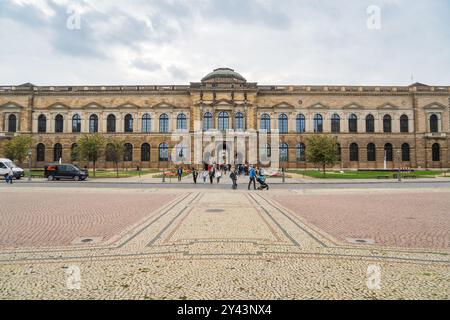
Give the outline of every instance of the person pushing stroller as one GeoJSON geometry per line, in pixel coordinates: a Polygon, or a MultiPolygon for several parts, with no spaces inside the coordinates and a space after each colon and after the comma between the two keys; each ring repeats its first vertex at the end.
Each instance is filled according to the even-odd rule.
{"type": "Polygon", "coordinates": [[[269,190],[269,186],[266,181],[266,176],[262,173],[262,169],[261,171],[260,169],[256,180],[259,184],[258,190],[269,190]]]}

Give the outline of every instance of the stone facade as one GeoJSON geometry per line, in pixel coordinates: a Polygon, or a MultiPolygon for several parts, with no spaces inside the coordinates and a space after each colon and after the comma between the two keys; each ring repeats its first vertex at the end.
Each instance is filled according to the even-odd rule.
{"type": "MultiPolygon", "coordinates": [[[[322,119],[322,132],[331,134],[337,138],[341,149],[341,161],[336,168],[384,168],[386,145],[393,145],[388,157],[387,168],[397,168],[400,161],[402,167],[421,168],[450,168],[450,87],[435,87],[417,83],[407,87],[399,86],[370,87],[366,86],[263,86],[247,82],[242,76],[230,69],[220,68],[199,81],[183,86],[132,86],[40,87],[29,84],[18,86],[0,87],[0,144],[10,137],[20,134],[31,134],[35,145],[33,156],[33,166],[41,167],[46,163],[55,161],[55,144],[62,145],[62,161],[73,162],[71,148],[83,134],[96,131],[107,137],[117,137],[133,146],[132,159],[121,164],[128,167],[157,168],[167,167],[169,163],[160,158],[159,146],[164,142],[168,144],[169,150],[179,143],[172,140],[172,133],[178,129],[192,133],[203,128],[205,113],[212,114],[211,124],[213,129],[244,130],[262,131],[263,118],[270,118],[270,131],[280,130],[280,140],[287,145],[287,159],[282,165],[291,168],[305,168],[313,166],[305,162],[301,154],[300,142],[307,148],[307,137],[318,133],[320,125],[319,114],[322,119]],[[141,156],[141,148],[144,143],[150,144],[150,159],[141,156]],[[81,132],[73,132],[73,120],[78,115],[81,119],[81,132]],[[115,132],[108,132],[108,118],[112,114],[115,118],[115,132]],[[339,131],[332,132],[332,117],[339,116],[339,131]],[[374,132],[368,132],[366,118],[373,115],[374,132]],[[132,116],[132,132],[126,132],[126,115],[132,116]],[[38,159],[37,144],[45,146],[45,157],[38,159]],[[375,144],[375,153],[369,161],[368,144],[375,144]],[[162,130],[165,123],[160,120],[161,115],[167,115],[167,130],[162,130]],[[351,144],[357,144],[357,154],[350,155],[351,144]],[[242,114],[242,121],[238,123],[236,114],[242,114]],[[39,130],[39,119],[45,118],[39,130]],[[304,118],[304,125],[300,118],[301,114],[304,118]],[[151,120],[142,121],[149,116],[151,120]]],[[[228,158],[228,162],[249,162],[248,140],[247,151],[236,160],[236,154],[228,158]]],[[[102,159],[99,167],[111,167],[112,163],[102,159]]]]}

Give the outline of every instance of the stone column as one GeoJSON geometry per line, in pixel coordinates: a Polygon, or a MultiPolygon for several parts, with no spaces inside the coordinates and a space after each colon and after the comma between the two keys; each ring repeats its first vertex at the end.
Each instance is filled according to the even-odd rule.
{"type": "Polygon", "coordinates": [[[3,112],[1,113],[0,114],[0,132],[2,132],[6,131],[6,124],[5,113],[3,112]]]}

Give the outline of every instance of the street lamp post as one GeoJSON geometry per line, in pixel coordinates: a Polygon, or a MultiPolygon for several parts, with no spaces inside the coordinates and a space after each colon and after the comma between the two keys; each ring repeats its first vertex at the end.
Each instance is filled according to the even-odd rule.
{"type": "Polygon", "coordinates": [[[401,151],[399,150],[397,150],[398,162],[398,182],[401,182],[401,151]]]}
{"type": "Polygon", "coordinates": [[[32,149],[30,148],[28,152],[29,164],[29,169],[28,182],[31,182],[32,178],[32,174],[31,170],[32,164],[32,149]]]}

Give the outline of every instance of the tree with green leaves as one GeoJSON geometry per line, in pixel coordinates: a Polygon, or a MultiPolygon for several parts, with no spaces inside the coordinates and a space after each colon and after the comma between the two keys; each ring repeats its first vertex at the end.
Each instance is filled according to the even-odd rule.
{"type": "Polygon", "coordinates": [[[106,142],[105,138],[103,138],[100,134],[96,133],[82,136],[79,140],[77,144],[78,152],[82,159],[93,163],[93,176],[96,177],[96,164],[98,160],[103,154],[105,148],[106,142]]]}
{"type": "Polygon", "coordinates": [[[3,150],[4,156],[9,159],[13,161],[18,161],[21,166],[26,158],[27,160],[29,150],[30,150],[32,144],[32,140],[31,136],[27,135],[22,135],[15,137],[5,143],[3,150]]]}
{"type": "Polygon", "coordinates": [[[326,170],[327,165],[333,166],[338,160],[338,145],[335,137],[327,135],[314,135],[307,139],[307,144],[306,153],[307,161],[313,163],[322,168],[325,176],[326,170]]]}
{"type": "Polygon", "coordinates": [[[123,157],[124,151],[124,142],[121,140],[114,138],[110,138],[108,141],[107,146],[106,144],[105,154],[107,161],[110,161],[114,163],[116,168],[117,178],[119,178],[119,164],[123,157]]]}

